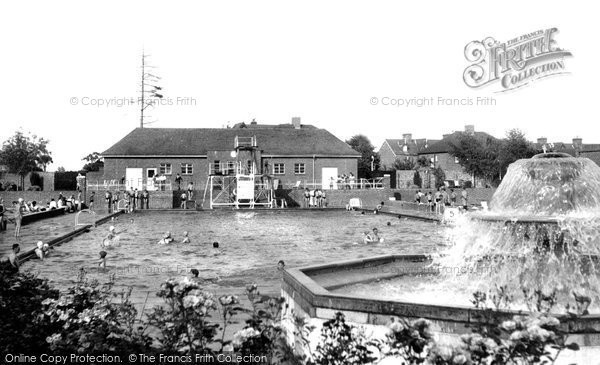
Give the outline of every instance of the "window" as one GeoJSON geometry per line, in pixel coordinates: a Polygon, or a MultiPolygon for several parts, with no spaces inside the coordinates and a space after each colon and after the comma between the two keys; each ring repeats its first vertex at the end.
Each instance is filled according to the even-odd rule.
{"type": "Polygon", "coordinates": [[[458,157],[456,157],[455,156],[454,161],[457,165],[459,162],[459,161],[458,157]]]}
{"type": "Polygon", "coordinates": [[[161,163],[159,166],[159,173],[162,174],[167,175],[171,175],[172,173],[172,165],[169,163],[161,163]]]}
{"type": "Polygon", "coordinates": [[[232,161],[227,161],[227,171],[229,174],[234,173],[235,173],[235,163],[232,161]]]}
{"type": "Polygon", "coordinates": [[[273,173],[276,174],[285,174],[285,167],[284,163],[274,163],[273,166],[273,173]]]}
{"type": "Polygon", "coordinates": [[[295,163],[294,166],[294,174],[298,175],[302,175],[305,174],[305,163],[295,163]]]}
{"type": "Polygon", "coordinates": [[[217,173],[221,172],[220,160],[219,162],[219,160],[215,160],[214,163],[214,167],[215,173],[217,173]]]}
{"type": "Polygon", "coordinates": [[[253,173],[253,161],[251,160],[247,160],[247,169],[248,173],[253,173]]]}
{"type": "Polygon", "coordinates": [[[193,174],[193,165],[188,163],[182,163],[181,166],[181,173],[185,175],[189,175],[193,174]]]}

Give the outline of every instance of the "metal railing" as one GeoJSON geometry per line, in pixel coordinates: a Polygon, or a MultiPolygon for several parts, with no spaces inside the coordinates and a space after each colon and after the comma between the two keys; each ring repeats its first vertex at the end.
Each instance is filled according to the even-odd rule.
{"type": "Polygon", "coordinates": [[[91,180],[87,182],[87,190],[92,191],[124,191],[133,186],[139,190],[147,189],[149,191],[169,191],[173,190],[173,183],[168,179],[164,180],[154,179],[156,180],[148,179],[139,179],[135,180],[127,181],[125,184],[120,183],[120,180],[91,180]]]}
{"type": "Polygon", "coordinates": [[[239,174],[244,175],[255,174],[257,173],[255,164],[253,163],[251,167],[246,166],[242,161],[238,161],[234,163],[229,162],[209,163],[209,175],[234,175],[239,174]]]}
{"type": "Polygon", "coordinates": [[[317,189],[328,190],[341,190],[364,189],[382,189],[386,186],[384,186],[383,178],[366,179],[362,178],[357,181],[344,181],[336,180],[336,181],[324,184],[315,182],[313,183],[305,180],[287,181],[283,186],[284,188],[301,189],[307,188],[311,190],[317,189]]]}

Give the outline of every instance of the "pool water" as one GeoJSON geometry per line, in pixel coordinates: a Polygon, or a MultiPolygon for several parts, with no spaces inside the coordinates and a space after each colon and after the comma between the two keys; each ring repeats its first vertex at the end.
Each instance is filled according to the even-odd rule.
{"type": "Polygon", "coordinates": [[[277,261],[284,260],[288,268],[380,255],[429,253],[437,251],[443,240],[442,227],[435,224],[386,216],[342,211],[262,210],[255,211],[159,212],[140,212],[130,215],[121,215],[117,220],[101,225],[63,245],[55,247],[46,261],[30,260],[24,267],[40,274],[60,288],[65,288],[74,283],[81,267],[85,268],[89,276],[105,283],[111,273],[116,275],[116,288],[133,287],[132,300],[136,303],[147,302],[150,307],[158,300],[154,294],[167,278],[189,274],[191,268],[199,269],[201,279],[207,279],[206,288],[217,293],[243,294],[246,284],[257,283],[262,294],[279,294],[280,288],[281,272],[277,270],[277,261]],[[119,246],[102,249],[101,244],[106,236],[110,225],[114,225],[119,235],[119,246]],[[378,227],[381,237],[385,238],[383,243],[366,245],[362,243],[363,232],[378,227]],[[107,270],[98,269],[97,264],[100,250],[107,251],[107,270]],[[165,231],[171,231],[175,241],[168,245],[157,245],[165,231]],[[188,231],[191,243],[181,244],[184,231],[188,231]],[[214,241],[220,242],[218,250],[211,247],[214,241]]]}

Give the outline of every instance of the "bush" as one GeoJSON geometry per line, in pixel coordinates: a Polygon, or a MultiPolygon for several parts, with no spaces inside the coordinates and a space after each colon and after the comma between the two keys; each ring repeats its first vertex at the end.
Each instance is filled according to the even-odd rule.
{"type": "Polygon", "coordinates": [[[32,172],[30,175],[30,182],[33,188],[34,186],[37,187],[38,187],[39,190],[43,190],[40,188],[43,187],[43,177],[41,176],[36,172],[32,172]]]}
{"type": "Polygon", "coordinates": [[[413,184],[420,188],[422,187],[422,180],[419,171],[415,171],[414,173],[413,180],[413,184]]]}

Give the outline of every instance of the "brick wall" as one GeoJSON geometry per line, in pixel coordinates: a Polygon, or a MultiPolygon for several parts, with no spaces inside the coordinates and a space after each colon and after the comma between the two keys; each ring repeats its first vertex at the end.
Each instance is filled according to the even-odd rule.
{"type": "Polygon", "coordinates": [[[396,187],[401,188],[408,188],[414,185],[414,177],[415,171],[413,170],[397,170],[396,173],[396,187]]]}
{"type": "MultiPolygon", "coordinates": [[[[182,177],[182,187],[186,187],[189,182],[193,182],[196,187],[204,188],[208,174],[208,160],[205,158],[105,158],[104,162],[103,175],[102,180],[119,180],[126,174],[126,168],[143,168],[143,177],[146,178],[148,168],[156,168],[158,175],[160,164],[167,163],[171,164],[172,174],[164,174],[172,183],[175,188],[175,177],[178,172],[182,177]],[[193,173],[189,175],[185,175],[181,173],[181,163],[188,163],[193,165],[193,173]]],[[[89,179],[88,179],[88,183],[96,183],[89,179]]]]}
{"type": "MultiPolygon", "coordinates": [[[[471,205],[473,204],[478,205],[483,201],[490,201],[496,189],[492,188],[467,188],[468,200],[468,204],[471,205]]],[[[415,194],[419,190],[426,195],[430,190],[434,194],[436,189],[395,189],[391,191],[392,195],[396,197],[396,200],[401,200],[407,202],[413,202],[415,194]]],[[[455,189],[458,199],[460,199],[462,189],[455,189]]]]}
{"type": "MultiPolygon", "coordinates": [[[[266,160],[269,164],[270,175],[286,187],[294,186],[297,181],[301,181],[303,186],[307,183],[321,183],[322,175],[322,168],[329,167],[338,169],[338,175],[352,173],[357,176],[357,159],[353,158],[306,158],[263,158],[262,163],[263,167],[266,160]],[[284,164],[284,174],[273,174],[274,164],[284,164]],[[294,167],[295,163],[304,163],[304,173],[296,174],[294,167]],[[313,167],[314,169],[314,180],[313,177],[313,167]]],[[[165,175],[175,184],[174,180],[176,175],[180,170],[180,163],[193,163],[193,175],[182,175],[183,181],[181,186],[185,187],[189,181],[192,181],[197,189],[205,189],[209,169],[208,166],[209,162],[214,162],[216,156],[212,156],[212,160],[204,158],[187,159],[177,158],[106,158],[102,174],[89,174],[88,183],[95,183],[94,178],[101,183],[105,180],[120,180],[125,174],[126,168],[143,168],[143,174],[145,178],[148,168],[159,168],[160,163],[170,163],[172,167],[172,175],[165,175]]],[[[226,155],[219,155],[219,162],[226,162],[226,155]]]]}

